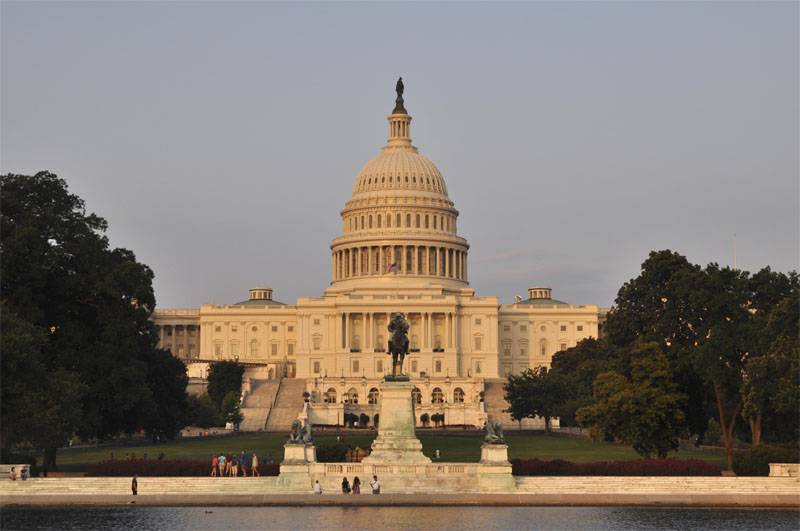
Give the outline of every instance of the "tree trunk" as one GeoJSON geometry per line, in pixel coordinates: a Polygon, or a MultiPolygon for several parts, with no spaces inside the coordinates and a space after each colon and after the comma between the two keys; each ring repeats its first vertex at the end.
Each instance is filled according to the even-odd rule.
{"type": "Polygon", "coordinates": [[[546,416],[544,417],[545,423],[545,428],[547,434],[551,433],[551,430],[550,417],[546,416]]]}
{"type": "Polygon", "coordinates": [[[726,470],[732,471],[733,448],[735,423],[741,407],[741,402],[737,403],[733,410],[729,420],[726,419],[726,410],[723,401],[722,392],[719,385],[715,383],[714,390],[717,403],[721,429],[726,450],[726,470]]]}
{"type": "Polygon", "coordinates": [[[43,465],[45,469],[49,471],[56,470],[56,456],[57,448],[46,448],[44,452],[44,458],[43,465]]]}
{"type": "Polygon", "coordinates": [[[761,431],[762,416],[760,413],[752,417],[748,418],[750,426],[752,438],[751,447],[756,448],[760,446],[762,432],[761,431]]]}

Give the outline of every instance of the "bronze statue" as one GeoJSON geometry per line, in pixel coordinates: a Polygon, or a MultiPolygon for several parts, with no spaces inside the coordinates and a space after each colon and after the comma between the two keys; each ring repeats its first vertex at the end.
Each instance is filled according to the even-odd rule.
{"type": "Polygon", "coordinates": [[[291,430],[290,437],[288,442],[293,443],[303,443],[303,427],[301,422],[299,419],[295,419],[291,425],[291,430]]]}
{"type": "Polygon", "coordinates": [[[391,376],[396,379],[403,376],[402,369],[404,358],[408,353],[409,341],[407,334],[409,328],[409,324],[402,314],[398,313],[393,315],[387,329],[391,334],[388,344],[388,352],[392,357],[392,369],[391,376]]]}
{"type": "Polygon", "coordinates": [[[504,444],[505,442],[503,434],[502,424],[499,422],[493,422],[491,418],[488,418],[485,427],[486,434],[484,438],[484,443],[495,444],[504,444]]]}
{"type": "Polygon", "coordinates": [[[404,84],[401,76],[396,83],[396,90],[397,96],[396,101],[396,105],[392,113],[393,114],[408,114],[404,106],[403,94],[404,90],[404,84]]]}

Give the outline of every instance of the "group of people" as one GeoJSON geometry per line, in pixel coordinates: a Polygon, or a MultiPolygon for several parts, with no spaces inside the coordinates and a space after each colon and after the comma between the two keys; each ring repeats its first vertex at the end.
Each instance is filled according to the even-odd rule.
{"type": "MultiPolygon", "coordinates": [[[[359,478],[356,476],[353,478],[352,487],[346,476],[343,479],[341,485],[342,494],[360,494],[361,482],[359,478]]],[[[369,483],[373,494],[380,494],[381,490],[381,486],[377,476],[375,474],[371,482],[369,483]]],[[[322,495],[323,491],[318,479],[316,480],[313,489],[314,494],[322,495]]]]}
{"type": "Polygon", "coordinates": [[[244,449],[238,457],[234,454],[212,454],[212,459],[211,463],[212,467],[210,476],[215,477],[227,477],[248,476],[248,472],[251,476],[260,476],[259,467],[259,460],[256,453],[248,454],[244,449]]]}

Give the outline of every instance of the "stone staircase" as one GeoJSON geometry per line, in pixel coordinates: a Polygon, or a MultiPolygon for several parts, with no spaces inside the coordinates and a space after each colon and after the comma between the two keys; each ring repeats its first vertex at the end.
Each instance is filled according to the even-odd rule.
{"type": "Polygon", "coordinates": [[[276,396],[280,383],[278,380],[253,380],[251,383],[251,391],[246,397],[241,409],[243,420],[240,426],[240,431],[261,431],[265,429],[268,416],[276,400],[276,396]]]}
{"type": "Polygon", "coordinates": [[[266,428],[267,431],[287,431],[291,429],[291,424],[298,416],[302,412],[304,402],[302,394],[306,389],[306,383],[304,379],[284,378],[280,382],[274,404],[267,417],[266,428]]]}

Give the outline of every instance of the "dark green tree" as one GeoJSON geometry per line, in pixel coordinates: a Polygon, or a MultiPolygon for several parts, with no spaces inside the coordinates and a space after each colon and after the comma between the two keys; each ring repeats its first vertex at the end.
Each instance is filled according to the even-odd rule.
{"type": "Polygon", "coordinates": [[[655,342],[636,346],[631,353],[629,374],[606,372],[598,376],[594,383],[595,403],[578,410],[577,417],[582,426],[587,427],[595,438],[612,437],[632,446],[640,456],[649,457],[654,454],[664,459],[669,451],[677,449],[679,436],[683,429],[684,418],[681,407],[685,397],[677,391],[667,358],[655,342]]]}
{"type": "Polygon", "coordinates": [[[542,417],[545,421],[545,428],[547,432],[551,432],[551,421],[564,398],[564,392],[562,384],[555,375],[545,367],[537,367],[532,369],[528,369],[519,375],[510,375],[505,386],[506,400],[510,405],[509,411],[513,419],[521,423],[522,418],[542,417]]]}
{"type": "Polygon", "coordinates": [[[227,422],[233,423],[234,431],[238,431],[239,426],[243,419],[243,416],[240,410],[240,394],[234,391],[230,391],[223,399],[221,409],[223,415],[227,422]]]}
{"type": "MultiPolygon", "coordinates": [[[[145,427],[157,417],[174,416],[181,406],[170,402],[186,390],[180,379],[167,379],[176,387],[167,393],[153,379],[159,376],[149,369],[149,364],[158,359],[155,329],[149,318],[155,305],[152,283],[153,273],[128,250],[110,248],[105,232],[107,224],[103,219],[86,211],[82,199],[68,192],[65,182],[49,172],[41,172],[33,176],[7,174],[0,178],[0,193],[3,206],[0,231],[0,290],[4,307],[38,330],[48,331],[41,360],[49,377],[42,380],[41,393],[58,396],[56,380],[63,376],[73,392],[64,396],[78,397],[81,415],[69,431],[85,438],[103,438],[121,433],[132,433],[145,427]]],[[[49,467],[54,466],[55,448],[62,443],[61,437],[52,439],[45,449],[49,467]]],[[[2,386],[19,376],[16,371],[3,371],[2,386]]],[[[43,417],[49,413],[42,408],[36,416],[43,417]]],[[[3,326],[3,343],[7,337],[3,326]]]]}
{"type": "Polygon", "coordinates": [[[244,366],[235,361],[229,360],[226,360],[212,363],[209,368],[207,378],[208,383],[207,388],[208,395],[215,406],[218,410],[224,411],[222,402],[228,394],[232,392],[239,396],[241,395],[242,383],[242,379],[244,372],[244,366]]]}
{"type": "Polygon", "coordinates": [[[580,341],[576,346],[563,351],[556,352],[553,356],[549,376],[558,380],[562,391],[561,402],[557,407],[556,414],[559,418],[561,426],[577,426],[575,419],[575,412],[580,408],[593,403],[593,382],[600,373],[611,371],[622,371],[624,364],[623,354],[626,350],[613,347],[606,341],[590,338],[580,341]]]}
{"type": "Polygon", "coordinates": [[[224,421],[220,414],[219,410],[216,408],[207,394],[200,395],[202,396],[189,395],[188,399],[186,419],[186,424],[190,426],[196,426],[205,428],[223,425],[224,421]]]}

